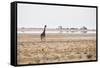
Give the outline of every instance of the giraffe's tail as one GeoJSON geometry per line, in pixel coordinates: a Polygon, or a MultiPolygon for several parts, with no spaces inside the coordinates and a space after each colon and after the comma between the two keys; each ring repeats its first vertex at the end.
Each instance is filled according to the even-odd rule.
{"type": "Polygon", "coordinates": [[[42,42],[42,35],[40,37],[42,42]]]}

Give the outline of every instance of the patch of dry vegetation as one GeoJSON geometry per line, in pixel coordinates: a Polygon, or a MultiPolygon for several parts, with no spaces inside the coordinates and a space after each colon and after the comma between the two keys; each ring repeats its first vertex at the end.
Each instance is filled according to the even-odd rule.
{"type": "Polygon", "coordinates": [[[91,37],[87,37],[89,36],[85,37],[81,36],[75,37],[71,37],[71,36],[67,38],[66,36],[66,38],[63,36],[55,35],[57,36],[49,36],[48,34],[47,39],[45,42],[41,41],[40,40],[39,36],[29,35],[19,35],[18,38],[17,53],[18,55],[17,56],[18,64],[30,64],[45,63],[61,62],[79,61],[92,60],[96,60],[96,41],[95,36],[91,37]]]}

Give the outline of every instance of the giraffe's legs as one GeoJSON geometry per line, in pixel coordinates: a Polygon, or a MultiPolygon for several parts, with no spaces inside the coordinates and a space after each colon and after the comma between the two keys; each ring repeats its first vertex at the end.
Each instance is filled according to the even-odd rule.
{"type": "Polygon", "coordinates": [[[41,34],[41,41],[46,41],[46,40],[45,36],[41,34]]]}

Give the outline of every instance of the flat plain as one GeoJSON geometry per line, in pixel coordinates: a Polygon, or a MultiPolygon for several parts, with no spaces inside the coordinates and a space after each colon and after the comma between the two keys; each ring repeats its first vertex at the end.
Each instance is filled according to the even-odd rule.
{"type": "Polygon", "coordinates": [[[40,36],[40,34],[18,34],[17,39],[18,37],[17,48],[17,63],[20,64],[35,64],[48,63],[63,62],[81,61],[96,60],[96,35],[94,34],[65,34],[67,35],[63,34],[54,34],[50,33],[52,34],[48,34],[46,35],[46,39],[45,41],[41,41],[40,36]]]}

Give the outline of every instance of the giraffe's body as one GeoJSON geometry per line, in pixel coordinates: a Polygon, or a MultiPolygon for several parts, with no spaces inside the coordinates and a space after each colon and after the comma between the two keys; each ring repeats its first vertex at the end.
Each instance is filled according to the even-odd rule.
{"type": "Polygon", "coordinates": [[[41,40],[45,40],[45,36],[46,26],[45,24],[43,32],[41,34],[41,40]]]}

